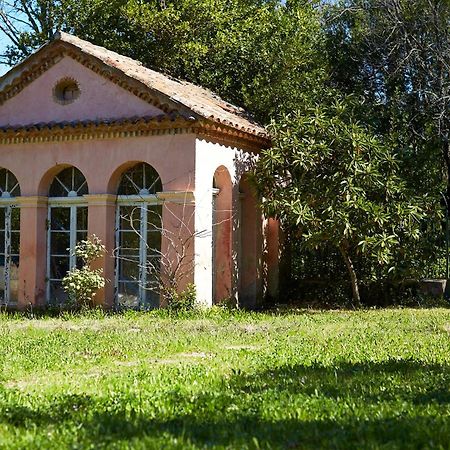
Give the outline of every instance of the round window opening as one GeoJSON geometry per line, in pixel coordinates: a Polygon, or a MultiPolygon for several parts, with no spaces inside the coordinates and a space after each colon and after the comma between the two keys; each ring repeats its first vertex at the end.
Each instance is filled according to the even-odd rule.
{"type": "Polygon", "coordinates": [[[55,86],[53,90],[54,98],[57,102],[64,105],[69,104],[75,101],[80,95],[80,91],[78,83],[74,79],[66,78],[59,81],[55,86]]]}

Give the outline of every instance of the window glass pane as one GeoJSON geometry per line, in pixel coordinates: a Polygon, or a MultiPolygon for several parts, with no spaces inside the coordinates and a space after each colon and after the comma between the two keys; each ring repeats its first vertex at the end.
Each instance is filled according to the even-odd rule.
{"type": "Polygon", "coordinates": [[[139,261],[136,259],[128,258],[124,258],[119,261],[119,281],[139,281],[139,261]]]}
{"type": "Polygon", "coordinates": [[[119,248],[119,252],[117,253],[117,257],[121,259],[126,259],[133,260],[137,261],[137,264],[139,261],[139,253],[140,253],[139,249],[127,249],[123,250],[122,248],[119,248]]]}
{"type": "Polygon", "coordinates": [[[133,231],[121,231],[120,234],[120,253],[126,255],[138,254],[139,254],[140,243],[141,239],[138,233],[133,231]]]}
{"type": "Polygon", "coordinates": [[[50,197],[64,197],[68,196],[69,191],[71,191],[72,185],[72,179],[71,181],[72,175],[70,169],[66,169],[61,172],[57,175],[55,177],[50,187],[49,194],[50,197]]]}
{"type": "Polygon", "coordinates": [[[67,197],[70,192],[76,192],[78,196],[88,194],[87,184],[85,178],[81,172],[77,169],[73,167],[68,167],[70,168],[65,169],[56,175],[50,187],[49,196],[52,197],[67,197]]]}
{"type": "Polygon", "coordinates": [[[139,284],[134,282],[119,282],[118,291],[118,306],[126,308],[139,308],[139,284]]]}
{"type": "Polygon", "coordinates": [[[12,185],[9,187],[10,191],[9,191],[11,196],[14,197],[20,196],[20,187],[16,179],[16,184],[12,185]]]}
{"type": "Polygon", "coordinates": [[[18,277],[19,259],[19,255],[12,255],[10,259],[11,268],[10,270],[12,275],[14,269],[18,277]]]}
{"type": "Polygon", "coordinates": [[[51,232],[51,245],[50,250],[52,255],[69,255],[70,253],[69,249],[70,245],[70,232],[51,232]]]}
{"type": "Polygon", "coordinates": [[[147,189],[150,194],[153,194],[162,190],[162,185],[158,174],[154,168],[147,164],[140,163],[130,169],[123,174],[119,185],[118,194],[121,195],[139,195],[143,189],[147,189]]]}
{"type": "Polygon", "coordinates": [[[78,169],[74,168],[74,183],[73,188],[80,196],[88,194],[88,188],[86,180],[84,176],[78,169]]]}
{"type": "Polygon", "coordinates": [[[20,232],[16,231],[12,231],[11,234],[11,254],[19,254],[20,252],[20,232]]]}
{"type": "Polygon", "coordinates": [[[149,231],[159,231],[160,233],[162,226],[162,206],[160,205],[156,205],[152,206],[148,206],[147,209],[147,227],[149,231]]]}
{"type": "Polygon", "coordinates": [[[78,232],[77,235],[77,243],[83,240],[87,240],[87,232],[85,231],[83,232],[78,232]]]}
{"type": "Polygon", "coordinates": [[[3,254],[5,253],[5,231],[0,231],[0,253],[3,254]]]}
{"type": "Polygon", "coordinates": [[[70,231],[70,207],[57,207],[55,208],[51,208],[51,230],[61,230],[70,231]]]}
{"type": "Polygon", "coordinates": [[[49,303],[52,304],[58,305],[62,304],[66,302],[68,298],[67,294],[64,290],[61,282],[54,281],[50,281],[50,294],[49,303]]]}
{"type": "Polygon", "coordinates": [[[136,206],[120,206],[120,228],[123,230],[135,230],[140,231],[140,222],[141,208],[136,206]]]}
{"type": "Polygon", "coordinates": [[[144,182],[144,187],[148,190],[150,194],[154,194],[157,192],[161,192],[162,190],[162,186],[160,178],[158,174],[155,169],[151,166],[147,164],[144,164],[145,177],[144,182]]]}
{"type": "Polygon", "coordinates": [[[6,208],[4,207],[0,207],[0,230],[4,230],[5,228],[5,216],[6,208]]]}
{"type": "MultiPolygon", "coordinates": [[[[148,257],[145,266],[145,270],[147,274],[152,275],[155,277],[158,277],[160,272],[160,258],[158,257],[148,257]]],[[[149,277],[146,278],[150,279],[149,277]]]]}
{"type": "Polygon", "coordinates": [[[66,275],[69,270],[69,257],[53,257],[53,255],[50,259],[50,277],[53,279],[62,279],[66,275]]]}
{"type": "Polygon", "coordinates": [[[136,195],[140,192],[139,191],[138,185],[133,184],[135,183],[133,177],[128,174],[128,173],[123,175],[120,183],[118,191],[118,195],[136,195]]]}
{"type": "Polygon", "coordinates": [[[161,250],[161,234],[158,232],[148,232],[147,235],[148,235],[147,240],[147,255],[152,256],[159,255],[161,250]]]}
{"type": "Polygon", "coordinates": [[[16,207],[12,207],[11,210],[11,230],[20,231],[20,209],[16,207]]]}
{"type": "Polygon", "coordinates": [[[5,191],[11,195],[9,196],[20,196],[20,188],[18,184],[17,180],[13,173],[3,168],[0,171],[0,197],[5,191]]]}
{"type": "Polygon", "coordinates": [[[77,207],[77,230],[82,231],[87,231],[88,227],[87,221],[88,215],[88,208],[86,207],[77,207]]]}

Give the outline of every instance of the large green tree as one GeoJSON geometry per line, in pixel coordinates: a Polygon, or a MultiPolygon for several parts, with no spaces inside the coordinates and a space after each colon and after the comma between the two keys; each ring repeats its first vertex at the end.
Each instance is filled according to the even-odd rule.
{"type": "Polygon", "coordinates": [[[14,63],[50,38],[56,29],[70,32],[80,37],[141,61],[147,66],[179,78],[185,79],[211,89],[227,100],[245,108],[258,120],[265,123],[282,111],[294,106],[298,98],[310,94],[323,74],[324,61],[320,46],[321,26],[318,6],[315,1],[297,0],[284,5],[278,0],[96,0],[13,0],[6,14],[0,15],[0,27],[9,35],[11,44],[6,53],[7,62],[14,63]],[[14,23],[17,29],[9,31],[7,23],[14,23]]]}
{"type": "Polygon", "coordinates": [[[359,277],[354,263],[357,258],[365,258],[374,268],[377,274],[395,271],[396,254],[403,251],[410,242],[420,240],[421,227],[426,211],[426,198],[414,195],[400,176],[399,161],[389,145],[374,134],[373,130],[360,124],[354,117],[357,104],[350,98],[339,100],[339,95],[335,95],[336,99],[323,99],[322,103],[302,109],[287,115],[271,126],[274,140],[273,148],[263,152],[258,164],[256,175],[263,207],[267,214],[280,218],[302,242],[304,246],[314,249],[332,245],[338,250],[347,269],[351,283],[354,303],[360,306],[359,277]]]}
{"type": "Polygon", "coordinates": [[[329,8],[327,16],[328,52],[332,69],[331,77],[337,88],[346,92],[364,95],[364,114],[360,114],[361,119],[370,122],[381,134],[391,136],[401,159],[405,177],[420,192],[434,192],[436,196],[439,190],[444,189],[448,200],[450,196],[450,150],[449,146],[450,120],[450,0],[343,0],[329,8]]]}

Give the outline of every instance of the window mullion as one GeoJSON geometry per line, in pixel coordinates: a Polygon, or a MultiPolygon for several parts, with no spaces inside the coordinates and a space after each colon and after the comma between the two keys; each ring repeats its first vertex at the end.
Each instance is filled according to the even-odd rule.
{"type": "Polygon", "coordinates": [[[50,300],[50,293],[51,289],[50,286],[51,282],[50,281],[51,275],[50,270],[51,272],[51,260],[50,262],[51,256],[51,219],[52,207],[50,206],[48,207],[47,218],[47,271],[46,269],[47,275],[47,281],[46,292],[47,302],[51,301],[50,300]]]}
{"type": "Polygon", "coordinates": [[[141,220],[140,229],[140,233],[141,237],[140,242],[140,287],[140,303],[143,303],[145,300],[147,274],[146,270],[147,260],[147,209],[144,204],[141,208],[140,215],[141,220]]]}
{"type": "Polygon", "coordinates": [[[76,267],[76,257],[74,253],[77,237],[77,207],[72,205],[70,208],[70,246],[69,267],[70,271],[76,267]]]}
{"type": "Polygon", "coordinates": [[[117,306],[119,306],[119,286],[120,264],[120,259],[121,255],[120,251],[121,247],[120,236],[120,227],[121,207],[118,205],[116,208],[116,216],[115,221],[116,225],[115,232],[115,244],[116,248],[115,269],[115,293],[114,298],[117,306]]]}
{"type": "Polygon", "coordinates": [[[4,267],[5,289],[5,303],[9,304],[10,298],[10,273],[11,251],[11,207],[9,204],[5,209],[5,260],[4,267]]]}

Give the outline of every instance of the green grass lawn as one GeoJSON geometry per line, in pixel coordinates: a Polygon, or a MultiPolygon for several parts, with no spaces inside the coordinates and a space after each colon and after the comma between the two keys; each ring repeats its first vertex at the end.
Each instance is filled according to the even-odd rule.
{"type": "Polygon", "coordinates": [[[450,309],[350,311],[300,311],[283,314],[230,313],[214,310],[183,317],[171,317],[163,311],[106,316],[99,311],[78,316],[32,319],[0,315],[0,448],[56,448],[300,448],[450,448],[450,309]]]}

